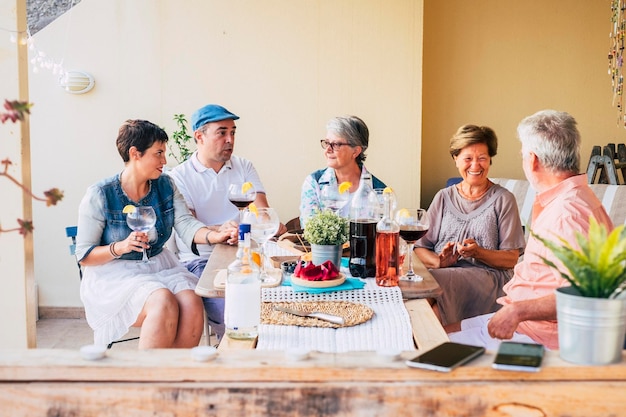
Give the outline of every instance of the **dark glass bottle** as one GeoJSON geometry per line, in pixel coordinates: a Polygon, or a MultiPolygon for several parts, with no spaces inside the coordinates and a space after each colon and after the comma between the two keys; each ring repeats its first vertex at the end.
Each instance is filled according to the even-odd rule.
{"type": "Polygon", "coordinates": [[[371,175],[367,172],[361,179],[357,190],[352,200],[350,211],[350,250],[349,271],[352,276],[364,278],[369,277],[374,277],[376,272],[375,266],[376,248],[376,231],[378,203],[376,195],[373,189],[371,175]]]}

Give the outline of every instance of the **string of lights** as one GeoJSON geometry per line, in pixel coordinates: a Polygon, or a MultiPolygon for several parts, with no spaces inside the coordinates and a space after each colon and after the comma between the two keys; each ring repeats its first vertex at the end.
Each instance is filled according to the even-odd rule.
{"type": "Polygon", "coordinates": [[[626,128],[626,117],[623,100],[623,85],[624,37],[626,33],[626,21],[625,17],[626,7],[624,0],[613,0],[611,4],[611,17],[612,29],[609,36],[610,42],[608,57],[609,62],[608,73],[611,77],[612,90],[613,94],[613,106],[616,106],[618,111],[617,124],[626,128]]]}

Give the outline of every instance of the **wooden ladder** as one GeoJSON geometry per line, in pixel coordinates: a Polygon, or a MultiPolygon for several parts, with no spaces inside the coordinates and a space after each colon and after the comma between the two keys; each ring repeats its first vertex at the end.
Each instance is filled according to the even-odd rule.
{"type": "Polygon", "coordinates": [[[587,170],[587,175],[588,183],[592,184],[596,182],[600,184],[605,184],[620,185],[620,179],[618,175],[618,170],[621,171],[622,185],[626,177],[626,144],[617,144],[617,153],[615,144],[610,143],[603,148],[601,154],[601,146],[594,146],[592,150],[587,170]]]}

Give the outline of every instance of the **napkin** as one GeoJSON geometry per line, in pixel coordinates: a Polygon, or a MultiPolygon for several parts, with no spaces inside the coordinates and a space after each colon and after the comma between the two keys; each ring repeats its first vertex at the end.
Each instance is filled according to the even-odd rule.
{"type": "Polygon", "coordinates": [[[297,285],[292,285],[290,276],[289,278],[284,278],[282,285],[285,286],[291,286],[294,292],[305,292],[313,294],[329,292],[349,290],[362,289],[366,283],[357,278],[346,278],[345,282],[337,286],[332,287],[320,288],[315,288],[305,287],[297,285]]]}

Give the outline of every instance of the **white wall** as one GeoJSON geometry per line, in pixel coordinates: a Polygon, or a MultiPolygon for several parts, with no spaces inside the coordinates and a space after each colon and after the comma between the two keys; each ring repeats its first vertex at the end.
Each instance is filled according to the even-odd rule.
{"type": "Polygon", "coordinates": [[[33,164],[33,187],[42,190],[57,187],[65,191],[65,199],[56,207],[35,207],[35,276],[39,286],[40,306],[80,306],[78,273],[69,253],[63,227],[76,224],[77,208],[87,186],[124,168],[114,145],[117,129],[126,118],[145,118],[173,132],[173,114],[190,114],[197,108],[210,102],[222,104],[240,116],[235,153],[253,160],[268,191],[270,203],[277,208],[283,222],[298,215],[300,185],[307,174],[325,165],[318,140],[324,137],[326,120],[336,115],[354,114],[363,118],[370,128],[371,140],[366,166],[397,190],[401,205],[420,203],[422,0],[277,0],[260,2],[251,0],[83,0],[76,7],[36,35],[36,48],[64,61],[65,68],[89,71],[97,81],[93,91],[84,95],[68,95],[57,86],[56,77],[45,71],[31,77],[33,164]]]}

